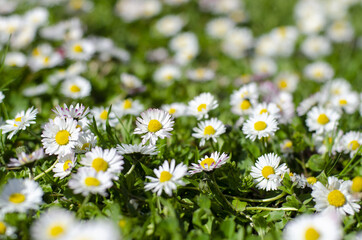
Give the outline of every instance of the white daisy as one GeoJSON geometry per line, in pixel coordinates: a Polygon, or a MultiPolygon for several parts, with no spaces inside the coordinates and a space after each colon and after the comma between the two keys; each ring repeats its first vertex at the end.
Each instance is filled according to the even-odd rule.
{"type": "Polygon", "coordinates": [[[69,175],[76,164],[76,159],[74,153],[69,153],[71,154],[67,154],[61,157],[58,157],[58,161],[59,161],[55,166],[52,171],[55,173],[54,176],[54,177],[58,177],[61,179],[62,179],[69,175]]]}
{"type": "Polygon", "coordinates": [[[76,127],[77,125],[77,121],[71,118],[62,118],[56,117],[54,120],[50,119],[48,123],[44,127],[42,135],[41,134],[42,139],[42,143],[45,149],[46,153],[51,155],[55,154],[56,155],[63,156],[67,154],[73,153],[75,147],[78,143],[80,129],[76,127]]]}
{"type": "Polygon", "coordinates": [[[95,51],[95,47],[92,43],[91,41],[84,39],[79,39],[81,40],[77,40],[70,42],[69,41],[66,45],[66,54],[68,58],[76,60],[88,60],[91,58],[95,51]]]}
{"type": "Polygon", "coordinates": [[[340,43],[341,42],[347,42],[352,40],[354,36],[354,28],[351,23],[341,18],[333,22],[331,26],[327,29],[327,36],[334,42],[340,43]]]}
{"type": "Polygon", "coordinates": [[[174,121],[172,116],[166,112],[162,110],[158,109],[149,109],[144,112],[142,112],[140,117],[138,117],[136,123],[137,127],[134,131],[134,134],[146,134],[142,136],[142,144],[146,144],[149,139],[151,145],[155,145],[158,138],[164,139],[165,137],[169,138],[172,134],[170,133],[173,129],[174,121]]]}
{"type": "Polygon", "coordinates": [[[10,163],[7,165],[10,167],[19,167],[25,165],[29,163],[32,163],[37,160],[44,158],[44,150],[45,149],[41,148],[35,151],[30,154],[26,154],[25,152],[21,152],[17,154],[17,158],[10,158],[10,163]]]}
{"type": "Polygon", "coordinates": [[[215,78],[215,73],[212,69],[208,68],[195,68],[197,69],[192,69],[187,72],[187,75],[190,80],[197,82],[204,82],[209,81],[215,78]]]}
{"type": "Polygon", "coordinates": [[[66,239],[70,231],[74,226],[77,222],[77,221],[73,213],[64,209],[55,207],[49,209],[45,212],[40,215],[39,219],[36,220],[31,227],[30,231],[31,233],[32,239],[37,240],[55,240],[66,239]]]}
{"type": "Polygon", "coordinates": [[[199,122],[197,127],[193,128],[194,133],[192,135],[193,137],[201,139],[200,143],[200,147],[205,145],[205,141],[211,139],[215,142],[217,142],[217,137],[226,132],[226,128],[222,122],[216,118],[212,118],[212,119],[199,122]]]}
{"type": "Polygon", "coordinates": [[[291,123],[292,120],[295,114],[295,109],[293,101],[293,96],[291,93],[283,91],[282,91],[277,94],[278,95],[273,96],[272,101],[273,102],[277,105],[280,110],[280,114],[281,116],[278,120],[278,122],[282,124],[291,123]]]}
{"type": "Polygon", "coordinates": [[[264,102],[257,105],[253,108],[253,115],[261,115],[265,113],[275,118],[275,119],[279,119],[280,117],[279,113],[280,111],[280,110],[276,104],[272,102],[270,103],[269,103],[264,102]]]}
{"type": "Polygon", "coordinates": [[[0,239],[15,239],[16,237],[16,233],[15,235],[16,229],[16,228],[8,224],[4,221],[3,217],[0,217],[0,239]]]}
{"type": "Polygon", "coordinates": [[[284,140],[280,145],[280,148],[282,153],[289,153],[293,152],[293,142],[289,139],[284,140]]]}
{"type": "Polygon", "coordinates": [[[80,135],[78,140],[78,144],[76,146],[75,152],[78,153],[84,153],[89,151],[94,147],[96,146],[97,142],[97,137],[89,130],[85,131],[83,131],[80,135]]]}
{"type": "Polygon", "coordinates": [[[309,131],[314,131],[318,134],[319,134],[332,131],[337,127],[340,116],[339,114],[331,109],[325,109],[321,107],[317,106],[315,107],[314,107],[308,112],[306,122],[307,127],[308,125],[309,131]]]}
{"type": "Polygon", "coordinates": [[[274,153],[268,153],[270,154],[265,154],[259,157],[254,166],[252,166],[250,175],[254,178],[254,182],[257,183],[257,188],[267,190],[265,191],[276,190],[281,184],[281,176],[286,172],[287,168],[285,163],[279,165],[281,158],[274,153]]]}
{"type": "Polygon", "coordinates": [[[343,215],[349,214],[350,215],[354,215],[355,212],[359,212],[360,206],[358,203],[358,199],[354,198],[349,192],[350,187],[352,182],[348,181],[339,180],[338,178],[334,177],[328,177],[328,182],[326,187],[320,182],[315,183],[313,186],[313,190],[311,194],[313,198],[316,203],[315,207],[316,211],[335,210],[338,214],[343,215]]]}
{"type": "Polygon", "coordinates": [[[105,131],[107,121],[108,119],[108,122],[111,127],[115,127],[117,125],[118,121],[118,120],[113,110],[109,113],[108,112],[108,108],[100,107],[96,107],[91,110],[92,115],[95,119],[98,126],[100,125],[105,131]]]}
{"type": "Polygon", "coordinates": [[[182,179],[187,173],[187,166],[182,163],[178,164],[175,168],[175,161],[176,160],[172,159],[170,164],[166,159],[163,164],[159,169],[154,169],[154,172],[157,178],[147,176],[145,177],[151,180],[151,182],[145,184],[145,188],[147,191],[152,190],[152,192],[156,192],[160,196],[163,190],[170,196],[172,196],[172,191],[178,187],[175,185],[185,185],[182,179]]]}
{"type": "Polygon", "coordinates": [[[87,106],[87,108],[82,104],[77,103],[75,106],[71,105],[68,107],[65,103],[63,107],[59,106],[61,105],[54,107],[56,108],[52,110],[58,117],[65,118],[74,118],[75,120],[79,120],[85,118],[89,112],[89,108],[87,106]]]}
{"type": "Polygon", "coordinates": [[[304,75],[308,78],[312,80],[314,80],[318,82],[324,82],[331,79],[334,75],[334,71],[333,69],[328,63],[324,62],[315,62],[306,66],[303,71],[304,71],[304,75]]]}
{"type": "Polygon", "coordinates": [[[198,96],[197,96],[192,100],[188,103],[188,111],[190,115],[196,116],[199,121],[203,118],[208,118],[208,112],[218,107],[218,103],[214,96],[210,93],[203,93],[198,96]]]}
{"type": "Polygon", "coordinates": [[[143,88],[144,87],[142,81],[140,79],[133,75],[126,73],[122,73],[120,76],[121,81],[123,86],[130,90],[143,88]]]}
{"type": "MultiPolygon", "coordinates": [[[[259,95],[257,84],[253,82],[254,83],[247,84],[241,87],[241,88],[232,92],[230,99],[230,105],[234,105],[239,104],[243,102],[243,100],[248,100],[249,102],[250,103],[257,102],[259,95]]],[[[250,108],[250,105],[247,109],[246,106],[250,104],[248,104],[244,103],[245,107],[242,107],[246,110],[250,108]]]]}
{"type": "Polygon", "coordinates": [[[362,133],[360,132],[354,131],[350,131],[344,134],[339,143],[340,146],[341,144],[341,150],[345,152],[345,153],[349,153],[351,158],[356,154],[362,144],[362,133]]]}
{"type": "Polygon", "coordinates": [[[317,36],[311,35],[313,36],[310,36],[302,43],[301,48],[302,53],[311,59],[314,59],[326,56],[330,54],[332,49],[330,41],[325,37],[321,36],[317,36]]]}
{"type": "Polygon", "coordinates": [[[224,38],[226,34],[232,30],[235,26],[235,22],[230,19],[231,18],[223,17],[219,17],[221,18],[217,18],[213,19],[207,23],[206,28],[206,30],[207,34],[213,38],[220,39],[224,38]]]}
{"type": "Polygon", "coordinates": [[[287,223],[283,231],[283,239],[286,240],[341,240],[343,235],[343,229],[339,217],[332,213],[324,213],[326,214],[303,215],[299,216],[287,223]]]}
{"type": "Polygon", "coordinates": [[[38,84],[33,86],[25,87],[27,88],[23,89],[22,94],[26,97],[33,97],[42,95],[48,93],[48,92],[50,88],[48,84],[46,83],[41,83],[43,84],[38,84]]]}
{"type": "Polygon", "coordinates": [[[177,117],[186,116],[187,112],[187,105],[186,105],[183,103],[173,103],[171,104],[162,105],[161,107],[162,109],[167,112],[174,117],[177,118],[177,117]]]}
{"type": "Polygon", "coordinates": [[[270,58],[262,57],[258,57],[252,60],[251,67],[254,74],[264,76],[269,76],[273,75],[277,72],[278,68],[274,60],[270,58]]]}
{"type": "Polygon", "coordinates": [[[42,203],[42,199],[43,193],[42,189],[37,182],[29,179],[10,179],[5,186],[0,196],[0,213],[17,212],[25,212],[30,209],[38,209],[39,205],[42,203]]]}
{"type": "Polygon", "coordinates": [[[71,77],[67,79],[62,83],[61,90],[62,94],[73,99],[83,98],[89,96],[91,91],[91,85],[89,81],[84,78],[80,76],[74,76],[76,77],[71,77]]]}
{"type": "Polygon", "coordinates": [[[302,116],[306,114],[310,108],[314,106],[318,102],[320,94],[319,93],[315,93],[317,94],[314,94],[305,99],[301,102],[300,101],[298,108],[297,106],[297,110],[298,116],[302,116]]]}
{"type": "Polygon", "coordinates": [[[93,219],[95,220],[84,221],[79,223],[72,227],[67,239],[79,240],[83,239],[92,240],[98,240],[102,239],[113,240],[121,240],[119,231],[114,224],[114,223],[108,220],[102,219],[93,219]]]}
{"type": "Polygon", "coordinates": [[[353,114],[358,108],[358,107],[361,103],[358,95],[356,92],[351,91],[345,94],[333,97],[331,97],[332,106],[337,110],[343,110],[347,113],[349,114],[353,114]]]}
{"type": "Polygon", "coordinates": [[[279,89],[279,90],[284,91],[291,92],[291,93],[295,91],[298,85],[299,80],[299,76],[297,74],[293,73],[285,72],[283,72],[279,74],[274,78],[275,85],[276,84],[279,89]]]}
{"type": "Polygon", "coordinates": [[[357,176],[352,179],[351,190],[352,193],[361,193],[362,191],[362,176],[357,176]]]}
{"type": "Polygon", "coordinates": [[[1,126],[0,125],[0,130],[1,128],[3,134],[6,133],[10,132],[10,133],[7,138],[10,139],[20,130],[24,130],[32,124],[35,124],[36,114],[37,116],[38,111],[36,108],[32,107],[25,111],[21,111],[21,112],[16,114],[15,118],[11,120],[6,120],[6,124],[1,126]]]}
{"type": "Polygon", "coordinates": [[[182,18],[176,15],[168,15],[163,17],[156,22],[156,28],[159,33],[166,37],[174,36],[176,34],[181,30],[184,25],[184,22],[182,18]]]}
{"type": "Polygon", "coordinates": [[[219,168],[224,164],[225,164],[229,157],[228,155],[224,153],[214,152],[208,157],[207,155],[200,160],[198,160],[198,164],[192,163],[192,165],[189,172],[192,175],[196,173],[202,172],[205,171],[211,171],[217,168],[219,168]]]}
{"type": "Polygon", "coordinates": [[[224,36],[223,41],[221,47],[224,54],[234,59],[239,59],[245,57],[249,49],[252,48],[254,42],[253,35],[252,31],[248,28],[238,28],[236,27],[231,29],[228,31],[226,36],[224,36]]]}
{"type": "Polygon", "coordinates": [[[103,149],[99,147],[95,147],[89,152],[85,153],[85,155],[81,160],[81,164],[94,169],[98,172],[103,171],[103,172],[107,172],[111,174],[115,180],[117,180],[119,175],[123,168],[124,161],[122,156],[118,154],[115,148],[107,149],[103,149]]]}
{"type": "Polygon", "coordinates": [[[156,155],[160,152],[156,149],[158,148],[154,145],[132,144],[120,144],[122,145],[117,145],[117,149],[119,153],[123,155],[126,154],[130,154],[139,153],[143,155],[156,155]]]}
{"type": "Polygon", "coordinates": [[[129,98],[128,98],[113,105],[113,109],[116,115],[120,118],[125,115],[129,114],[130,115],[138,116],[144,109],[144,107],[140,102],[139,100],[133,100],[129,98]]]}
{"type": "Polygon", "coordinates": [[[25,66],[27,62],[27,58],[26,57],[23,53],[19,52],[11,52],[7,53],[4,63],[5,65],[13,67],[23,67],[25,66]]]}
{"type": "Polygon", "coordinates": [[[278,127],[278,123],[274,117],[265,113],[262,114],[253,116],[244,123],[242,128],[243,132],[246,136],[246,138],[250,138],[254,142],[256,138],[260,139],[265,138],[272,136],[274,136],[275,132],[279,129],[278,127]]]}
{"type": "Polygon", "coordinates": [[[181,72],[179,67],[175,65],[172,65],[166,64],[161,66],[154,72],[153,77],[153,79],[157,82],[163,84],[167,86],[169,85],[176,80],[179,80],[181,77],[181,72]]]}
{"type": "Polygon", "coordinates": [[[112,181],[113,175],[107,172],[99,171],[98,173],[95,169],[88,167],[79,168],[77,173],[72,175],[72,178],[70,179],[68,184],[75,194],[81,193],[84,197],[90,194],[95,194],[99,193],[103,196],[108,196],[106,190],[112,187],[113,183],[112,181]]]}

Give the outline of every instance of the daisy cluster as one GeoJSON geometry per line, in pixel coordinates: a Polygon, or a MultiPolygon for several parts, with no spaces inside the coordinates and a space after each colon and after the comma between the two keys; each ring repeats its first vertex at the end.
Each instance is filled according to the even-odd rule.
{"type": "Polygon", "coordinates": [[[218,239],[355,240],[362,239],[361,205],[362,197],[362,136],[361,127],[362,105],[361,80],[358,74],[362,44],[361,20],[362,6],[360,0],[298,0],[292,1],[210,0],[135,0],[100,1],[85,0],[0,0],[0,158],[0,239],[69,240],[172,239],[218,239]]]}

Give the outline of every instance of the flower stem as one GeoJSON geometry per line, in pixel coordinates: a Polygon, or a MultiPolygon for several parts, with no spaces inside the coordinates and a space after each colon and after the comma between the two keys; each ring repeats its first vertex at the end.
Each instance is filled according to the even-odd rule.
{"type": "Polygon", "coordinates": [[[40,178],[44,175],[52,170],[58,162],[59,160],[57,159],[52,166],[47,169],[43,172],[36,176],[35,176],[33,180],[36,180],[40,178]]]}
{"type": "Polygon", "coordinates": [[[217,192],[228,206],[230,209],[234,211],[234,207],[231,204],[226,198],[225,196],[221,191],[217,184],[214,176],[214,171],[211,175],[211,179],[213,184],[214,185],[217,192]]]}
{"type": "Polygon", "coordinates": [[[91,196],[90,194],[86,196],[83,201],[80,207],[77,211],[77,216],[79,216],[79,214],[89,200],[91,196]]]}
{"type": "Polygon", "coordinates": [[[225,195],[228,197],[241,200],[243,201],[252,202],[256,202],[260,203],[267,202],[271,202],[279,199],[286,195],[285,191],[284,193],[283,191],[282,193],[274,197],[265,199],[253,199],[238,197],[229,195],[225,195]]]}
{"type": "Polygon", "coordinates": [[[298,209],[290,207],[288,208],[279,208],[263,207],[246,207],[245,210],[258,210],[273,211],[299,211],[298,209]]]}

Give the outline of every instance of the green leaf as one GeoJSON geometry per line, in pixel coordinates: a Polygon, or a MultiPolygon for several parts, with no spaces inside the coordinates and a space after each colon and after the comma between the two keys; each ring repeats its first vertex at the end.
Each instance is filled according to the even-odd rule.
{"type": "Polygon", "coordinates": [[[322,171],[324,169],[325,165],[325,160],[322,155],[317,154],[315,154],[311,156],[306,165],[308,167],[312,170],[318,172],[322,171]]]}
{"type": "Polygon", "coordinates": [[[237,199],[235,199],[232,201],[232,205],[236,211],[241,212],[243,212],[245,209],[247,205],[247,203],[245,202],[243,202],[237,199]]]}

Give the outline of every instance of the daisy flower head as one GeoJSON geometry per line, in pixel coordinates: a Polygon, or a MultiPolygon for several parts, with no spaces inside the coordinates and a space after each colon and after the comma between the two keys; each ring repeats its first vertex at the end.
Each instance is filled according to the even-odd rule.
{"type": "Polygon", "coordinates": [[[122,73],[120,76],[121,82],[124,87],[129,90],[131,90],[140,89],[144,87],[142,81],[138,78],[135,76],[131,74],[126,73],[122,73]]]}
{"type": "Polygon", "coordinates": [[[10,158],[10,163],[7,165],[10,167],[19,167],[27,164],[32,163],[37,160],[44,158],[44,150],[45,149],[41,148],[35,151],[30,154],[26,154],[25,152],[21,152],[17,154],[17,158],[10,158]]]}
{"type": "Polygon", "coordinates": [[[218,107],[218,103],[214,96],[210,93],[203,93],[198,96],[197,96],[192,100],[188,103],[188,111],[190,115],[196,116],[198,120],[202,120],[200,119],[205,118],[207,119],[209,117],[208,112],[218,107]]]}
{"type": "Polygon", "coordinates": [[[37,116],[38,111],[36,108],[32,107],[25,111],[21,111],[21,112],[16,114],[15,118],[10,120],[6,120],[5,125],[0,126],[0,128],[2,131],[2,133],[6,133],[10,132],[10,134],[6,138],[11,139],[18,131],[23,130],[24,130],[32,124],[35,124],[36,114],[37,116]]]}
{"type": "Polygon", "coordinates": [[[257,57],[252,61],[252,65],[251,65],[253,73],[257,75],[264,76],[269,76],[273,75],[277,72],[278,68],[275,61],[273,59],[265,57],[257,57]]]}
{"type": "Polygon", "coordinates": [[[352,193],[362,193],[362,176],[357,176],[352,179],[351,190],[352,193]]]}
{"type": "Polygon", "coordinates": [[[96,107],[91,110],[91,112],[93,117],[95,118],[97,125],[100,125],[105,131],[107,121],[108,119],[108,122],[111,127],[115,127],[117,125],[118,121],[118,120],[113,110],[109,113],[108,110],[108,108],[100,107],[96,107]]]}
{"type": "Polygon", "coordinates": [[[228,31],[226,36],[225,36],[221,45],[222,51],[224,54],[234,59],[239,59],[245,57],[249,49],[252,48],[254,42],[253,35],[252,31],[248,28],[238,28],[234,27],[228,31]]]}
{"type": "Polygon", "coordinates": [[[309,36],[306,40],[305,39],[301,46],[301,50],[304,55],[311,59],[315,59],[326,56],[330,54],[332,49],[331,44],[328,38],[321,36],[317,36],[311,35],[313,36],[309,36]]]}
{"type": "Polygon", "coordinates": [[[253,109],[253,115],[260,115],[264,114],[264,113],[274,117],[275,119],[279,119],[280,117],[279,113],[280,111],[280,110],[276,104],[272,102],[270,103],[262,102],[264,103],[257,104],[253,109]]]}
{"type": "Polygon", "coordinates": [[[70,231],[77,222],[75,217],[73,213],[61,208],[54,207],[49,209],[44,213],[40,215],[39,219],[35,220],[35,221],[31,227],[30,231],[31,233],[32,239],[37,240],[48,240],[50,239],[55,240],[66,239],[66,238],[70,231]]]}
{"type": "Polygon", "coordinates": [[[140,102],[139,100],[134,100],[129,98],[124,100],[123,100],[115,104],[113,108],[116,115],[120,118],[125,115],[129,114],[130,115],[138,116],[144,109],[144,107],[140,102]]]}
{"type": "Polygon", "coordinates": [[[234,91],[231,95],[230,100],[230,104],[233,105],[237,104],[239,103],[243,103],[245,107],[241,107],[239,108],[243,108],[246,110],[250,108],[252,102],[256,102],[259,96],[259,93],[258,88],[256,83],[252,82],[243,86],[239,89],[234,91]],[[243,102],[243,100],[247,100],[249,101],[249,105],[246,101],[244,104],[243,102]]]}
{"type": "Polygon", "coordinates": [[[87,196],[90,194],[96,194],[98,193],[103,196],[108,196],[106,190],[110,188],[113,184],[112,180],[114,176],[111,173],[102,171],[97,172],[94,168],[88,167],[81,167],[76,174],[73,174],[71,179],[69,180],[68,184],[75,194],[79,194],[80,192],[83,196],[87,196]]]}
{"type": "Polygon", "coordinates": [[[277,105],[280,110],[280,113],[281,117],[277,121],[283,124],[290,123],[292,120],[295,114],[295,109],[293,101],[293,96],[291,93],[283,91],[279,92],[276,96],[273,96],[272,101],[273,102],[277,105]]]}
{"type": "Polygon", "coordinates": [[[56,117],[54,120],[50,119],[48,123],[44,127],[42,135],[41,134],[42,140],[41,140],[47,154],[52,155],[56,155],[63,156],[70,153],[73,153],[75,147],[78,143],[79,134],[80,130],[77,126],[77,121],[71,118],[62,118],[56,117]]]}
{"type": "Polygon", "coordinates": [[[331,98],[332,105],[337,111],[341,111],[342,110],[348,114],[353,114],[358,108],[361,102],[360,102],[358,94],[356,92],[350,91],[348,93],[334,97],[331,98]]]}
{"type": "Polygon", "coordinates": [[[167,112],[171,115],[176,118],[179,117],[188,115],[187,114],[187,105],[186,105],[183,103],[173,103],[171,104],[162,105],[161,107],[162,109],[167,112]]]}
{"type": "Polygon", "coordinates": [[[309,215],[304,214],[299,216],[287,223],[283,231],[283,240],[289,240],[291,239],[296,240],[341,240],[343,235],[343,229],[341,226],[341,222],[339,218],[335,213],[329,212],[329,213],[309,215]]]}
{"type": "Polygon", "coordinates": [[[134,131],[134,134],[144,134],[142,137],[142,144],[146,144],[149,139],[151,145],[155,145],[158,138],[164,139],[165,137],[169,138],[172,134],[170,133],[173,129],[174,121],[172,116],[168,113],[162,110],[158,109],[149,109],[141,113],[141,116],[137,118],[136,123],[137,127],[134,131]]]}
{"type": "Polygon", "coordinates": [[[251,169],[251,176],[254,178],[254,182],[257,183],[257,188],[262,189],[267,191],[276,190],[281,184],[281,180],[282,180],[281,176],[287,171],[287,167],[285,163],[279,165],[281,158],[274,153],[268,153],[270,154],[265,154],[259,157],[255,164],[251,169]]]}
{"type": "Polygon", "coordinates": [[[345,134],[341,139],[342,140],[338,143],[341,144],[341,150],[345,152],[345,153],[349,153],[351,158],[357,153],[359,149],[362,144],[362,133],[360,132],[354,131],[350,131],[346,133],[345,134]]]}
{"type": "Polygon", "coordinates": [[[246,138],[250,138],[254,142],[256,138],[260,139],[265,138],[272,136],[274,136],[275,132],[279,129],[278,127],[278,123],[274,116],[269,115],[266,113],[262,113],[264,114],[255,115],[251,117],[243,124],[242,132],[246,135],[246,138]]]}
{"type": "Polygon", "coordinates": [[[280,145],[280,148],[282,153],[289,153],[293,152],[293,142],[289,139],[284,140],[280,145]]]}
{"type": "Polygon", "coordinates": [[[118,154],[115,148],[107,149],[103,149],[99,147],[95,147],[89,152],[85,153],[85,157],[82,157],[81,162],[84,166],[90,167],[99,172],[101,171],[110,173],[116,181],[118,178],[118,174],[122,171],[124,162],[122,156],[118,154]]]}
{"type": "Polygon", "coordinates": [[[181,30],[185,23],[184,22],[182,18],[176,15],[167,15],[158,20],[155,26],[158,32],[162,35],[166,37],[174,36],[176,34],[181,30]]]}
{"type": "Polygon", "coordinates": [[[5,186],[2,191],[0,195],[0,213],[17,212],[25,212],[30,209],[38,209],[39,205],[42,203],[42,199],[43,193],[42,189],[37,182],[29,179],[10,179],[5,186]]]}
{"type": "Polygon", "coordinates": [[[307,114],[306,125],[308,126],[309,130],[310,131],[314,131],[318,134],[333,131],[338,124],[338,121],[340,117],[340,114],[331,109],[326,109],[319,106],[314,106],[307,114]]]}
{"type": "Polygon", "coordinates": [[[75,106],[71,105],[68,107],[65,103],[63,107],[59,106],[56,106],[55,109],[51,110],[59,117],[64,118],[73,118],[78,121],[79,120],[85,118],[89,112],[89,108],[87,106],[87,108],[82,104],[77,103],[75,106]]]}
{"type": "Polygon", "coordinates": [[[54,177],[58,177],[61,179],[62,179],[69,175],[76,164],[76,159],[74,153],[69,153],[71,154],[67,154],[61,157],[58,157],[58,162],[55,166],[52,171],[55,173],[54,176],[54,177]]]}
{"type": "Polygon", "coordinates": [[[205,171],[211,171],[217,168],[220,168],[223,164],[227,163],[226,162],[229,158],[229,156],[225,153],[214,152],[208,157],[207,155],[200,160],[198,160],[198,164],[192,163],[191,170],[188,172],[192,175],[196,173],[202,172],[205,171]]]}
{"type": "Polygon", "coordinates": [[[351,181],[344,181],[339,179],[335,177],[328,177],[328,182],[325,187],[321,182],[316,182],[313,186],[313,190],[311,194],[316,204],[315,207],[316,211],[328,211],[335,210],[338,214],[343,215],[349,214],[350,215],[354,215],[355,212],[359,212],[360,206],[358,203],[359,200],[353,197],[349,192],[351,185],[351,181]]]}
{"type": "Polygon", "coordinates": [[[156,155],[160,152],[156,149],[158,148],[154,145],[132,144],[122,144],[117,146],[117,150],[120,154],[124,155],[125,154],[133,154],[138,153],[144,155],[156,155]]]}
{"type": "Polygon", "coordinates": [[[274,82],[277,86],[280,91],[284,91],[291,92],[291,93],[295,91],[298,85],[299,81],[299,77],[297,74],[293,73],[285,72],[283,72],[279,74],[274,78],[274,82]]]}
{"type": "Polygon", "coordinates": [[[97,137],[89,130],[85,131],[83,131],[80,135],[78,140],[78,144],[76,147],[75,152],[78,153],[84,153],[89,151],[94,147],[96,146],[97,142],[97,137]]]}
{"type": "Polygon", "coordinates": [[[207,34],[213,38],[217,39],[221,39],[225,37],[226,34],[232,30],[235,26],[235,22],[229,18],[227,17],[222,17],[218,18],[215,18],[208,22],[206,26],[206,30],[207,34]]]}
{"type": "Polygon", "coordinates": [[[69,234],[67,239],[74,239],[81,240],[79,239],[96,240],[102,239],[113,240],[120,240],[120,235],[119,231],[112,221],[102,219],[93,219],[95,220],[90,220],[78,223],[71,230],[69,234]]]}
{"type": "Polygon", "coordinates": [[[75,76],[67,79],[63,82],[61,86],[61,90],[62,94],[69,98],[76,99],[83,98],[89,96],[91,91],[91,86],[90,82],[86,79],[80,76],[75,76]]]}
{"type": "Polygon", "coordinates": [[[8,53],[7,54],[4,63],[5,65],[13,67],[23,67],[26,65],[27,61],[27,56],[20,52],[10,52],[8,53]]]}
{"type": "Polygon", "coordinates": [[[352,40],[355,34],[354,29],[351,23],[341,18],[333,22],[331,26],[327,29],[327,36],[334,42],[340,43],[343,42],[347,42],[352,40]]]}
{"type": "Polygon", "coordinates": [[[164,191],[170,196],[172,196],[172,191],[176,189],[178,185],[185,185],[182,179],[187,173],[187,166],[181,163],[175,166],[175,161],[176,160],[172,159],[170,164],[166,159],[163,164],[158,169],[154,169],[154,172],[157,178],[147,176],[145,177],[151,180],[151,182],[145,184],[145,188],[147,191],[151,190],[159,196],[161,195],[162,191],[164,191]]]}
{"type": "Polygon", "coordinates": [[[179,80],[181,77],[181,71],[179,67],[175,65],[166,64],[161,66],[154,72],[153,77],[153,79],[157,82],[167,86],[171,84],[176,80],[179,80]]]}
{"type": "Polygon", "coordinates": [[[212,118],[212,119],[199,122],[197,127],[193,128],[194,133],[192,135],[193,137],[201,139],[200,144],[200,146],[204,146],[206,141],[211,139],[215,142],[217,142],[217,137],[226,132],[226,128],[224,124],[219,120],[216,118],[212,118]]]}
{"type": "Polygon", "coordinates": [[[91,41],[84,39],[79,39],[81,40],[77,40],[70,42],[68,42],[66,46],[66,54],[68,58],[76,60],[88,60],[91,58],[95,51],[95,47],[91,41]]]}
{"type": "Polygon", "coordinates": [[[187,73],[187,77],[191,80],[197,82],[203,82],[210,81],[215,78],[215,73],[212,69],[208,68],[198,68],[190,70],[187,73]]]}
{"type": "Polygon", "coordinates": [[[17,229],[13,227],[6,222],[4,221],[3,217],[0,217],[0,238],[3,239],[15,239],[16,237],[16,233],[15,235],[16,230],[17,229]]]}
{"type": "Polygon", "coordinates": [[[328,63],[324,62],[315,62],[308,65],[304,68],[304,75],[308,78],[317,82],[324,82],[331,79],[334,75],[334,71],[333,69],[328,63]]]}

